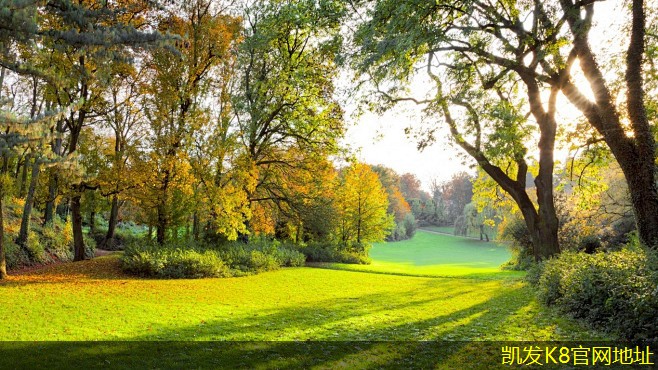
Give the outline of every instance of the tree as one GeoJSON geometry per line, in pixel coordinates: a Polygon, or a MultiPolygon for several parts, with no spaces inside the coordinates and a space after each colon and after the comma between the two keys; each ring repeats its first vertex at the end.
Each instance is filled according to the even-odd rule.
{"type": "Polygon", "coordinates": [[[0,280],[4,280],[7,276],[6,255],[4,243],[4,231],[3,206],[4,198],[6,194],[8,187],[11,183],[9,178],[6,174],[2,174],[0,178],[0,280]]]}
{"type": "Polygon", "coordinates": [[[658,249],[658,191],[656,184],[655,173],[656,149],[652,123],[647,113],[647,100],[645,92],[646,81],[643,77],[643,70],[647,62],[647,26],[646,15],[649,7],[643,0],[632,0],[631,6],[630,32],[625,63],[625,83],[626,97],[621,109],[616,103],[616,97],[609,83],[605,81],[603,71],[589,42],[595,7],[595,1],[577,2],[561,0],[559,5],[562,12],[559,16],[566,21],[570,31],[569,40],[572,47],[567,57],[568,73],[576,59],[589,84],[594,95],[593,101],[586,97],[579,86],[569,76],[560,86],[562,91],[572,104],[577,107],[605,141],[623,171],[630,193],[640,238],[643,243],[652,248],[658,249]],[[630,122],[630,128],[623,122],[626,116],[630,122]]]}
{"type": "Polygon", "coordinates": [[[413,174],[409,173],[405,173],[400,176],[399,182],[400,190],[404,196],[408,203],[409,202],[414,199],[420,199],[422,191],[421,187],[421,183],[419,179],[413,174]]]}
{"type": "MultiPolygon", "coordinates": [[[[369,77],[384,108],[403,101],[409,101],[425,105],[425,112],[447,122],[453,141],[470,156],[512,197],[522,213],[533,242],[535,258],[539,260],[553,256],[560,251],[557,235],[558,224],[553,197],[553,155],[557,123],[555,118],[557,95],[569,75],[567,64],[558,52],[560,44],[559,29],[546,22],[546,9],[542,2],[499,2],[494,5],[476,0],[455,3],[451,1],[422,2],[414,0],[404,1],[391,1],[369,3],[366,21],[361,23],[355,37],[358,46],[355,66],[369,77]],[[528,169],[526,158],[531,151],[538,152],[539,166],[535,179],[537,199],[534,203],[525,191],[525,180],[528,169]],[[421,68],[434,87],[423,97],[408,96],[404,88],[421,68]],[[551,70],[550,81],[537,77],[548,60],[554,60],[557,67],[551,70]],[[539,141],[533,151],[530,133],[534,128],[539,130],[539,141]],[[547,100],[541,93],[544,88],[551,90],[547,100]],[[530,116],[535,120],[531,127],[528,121],[530,116]]],[[[418,147],[425,147],[433,138],[435,128],[428,131],[418,147]]]]}
{"type": "Polygon", "coordinates": [[[107,232],[99,247],[114,243],[115,232],[118,219],[119,209],[121,205],[120,196],[125,190],[138,187],[137,181],[139,177],[130,171],[130,157],[135,154],[135,146],[142,139],[145,123],[140,98],[146,89],[144,80],[146,69],[143,65],[138,67],[130,64],[118,62],[113,67],[116,72],[116,76],[103,94],[103,101],[99,110],[103,118],[103,123],[113,131],[113,151],[107,154],[109,162],[98,176],[98,180],[105,193],[111,194],[111,201],[107,232]]]}
{"type": "MultiPolygon", "coordinates": [[[[137,46],[152,43],[160,39],[158,34],[138,31],[121,17],[131,12],[142,12],[145,4],[126,2],[84,2],[76,3],[62,0],[44,1],[10,1],[2,4],[3,28],[0,36],[3,40],[3,49],[0,55],[0,65],[18,74],[36,77],[47,83],[49,100],[62,111],[69,109],[57,125],[58,129],[68,130],[67,152],[70,156],[76,152],[80,133],[84,125],[88,124],[99,92],[108,76],[106,68],[113,59],[124,57],[125,45],[137,46]]],[[[80,206],[81,193],[86,189],[86,184],[78,183],[74,187],[70,200],[73,222],[75,260],[85,259],[80,206]]]]}
{"type": "Polygon", "coordinates": [[[462,214],[466,205],[471,202],[473,195],[473,178],[465,172],[460,172],[452,176],[451,180],[448,181],[441,184],[441,193],[442,201],[445,207],[446,215],[448,222],[453,222],[458,216],[462,214]]]}
{"type": "Polygon", "coordinates": [[[203,0],[195,0],[174,7],[159,23],[160,31],[178,35],[177,50],[157,49],[151,55],[147,63],[150,69],[152,84],[147,106],[146,114],[151,130],[150,140],[152,151],[149,155],[152,169],[150,192],[150,201],[156,213],[156,236],[158,244],[164,244],[168,230],[183,223],[192,205],[194,178],[189,159],[189,149],[192,145],[194,136],[209,119],[209,108],[203,104],[205,95],[212,86],[212,75],[229,51],[238,34],[239,24],[237,19],[222,13],[215,2],[203,0]]]}
{"type": "Polygon", "coordinates": [[[411,208],[404,195],[400,189],[401,185],[401,178],[393,169],[380,165],[375,165],[370,168],[377,174],[380,181],[388,195],[388,203],[389,201],[388,213],[393,215],[396,224],[402,222],[407,215],[411,213],[411,208]]]}
{"type": "Polygon", "coordinates": [[[239,130],[239,139],[249,160],[256,169],[258,177],[255,189],[249,192],[249,198],[252,203],[267,202],[274,208],[282,209],[290,206],[290,202],[293,198],[281,184],[285,184],[284,177],[306,176],[295,172],[307,172],[316,168],[314,163],[320,163],[328,156],[337,152],[337,141],[344,132],[341,109],[335,99],[333,81],[338,71],[336,63],[339,41],[335,36],[339,26],[336,15],[344,11],[342,2],[303,0],[282,2],[257,1],[244,9],[245,30],[244,41],[238,49],[238,84],[232,101],[239,130]]]}
{"type": "Polygon", "coordinates": [[[350,248],[355,242],[357,245],[383,241],[394,225],[392,215],[387,214],[388,201],[386,192],[379,181],[377,174],[366,164],[356,163],[343,171],[336,193],[335,205],[338,215],[338,236],[341,243],[350,248]]]}

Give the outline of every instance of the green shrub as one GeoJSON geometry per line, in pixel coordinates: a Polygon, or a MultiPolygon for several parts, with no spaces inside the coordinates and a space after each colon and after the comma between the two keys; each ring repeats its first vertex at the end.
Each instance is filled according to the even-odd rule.
{"type": "Polygon", "coordinates": [[[30,264],[30,258],[26,250],[17,245],[9,234],[4,234],[4,243],[6,263],[8,269],[13,269],[30,264]]]}
{"type": "Polygon", "coordinates": [[[126,247],[122,260],[124,269],[129,272],[144,276],[179,278],[242,276],[267,271],[275,270],[283,266],[300,266],[304,264],[306,258],[303,254],[291,247],[282,245],[277,241],[268,240],[263,238],[255,238],[248,244],[234,242],[215,247],[193,244],[173,243],[163,246],[136,243],[126,247]]]}
{"type": "Polygon", "coordinates": [[[139,246],[134,245],[127,247],[121,259],[122,267],[125,271],[142,276],[165,278],[191,278],[214,277],[225,277],[231,275],[228,268],[215,251],[199,251],[192,249],[170,248],[145,245],[139,246]]]}
{"type": "Polygon", "coordinates": [[[625,340],[658,340],[658,272],[656,268],[658,260],[653,252],[649,252],[639,249],[626,249],[616,252],[591,254],[567,252],[552,260],[546,262],[538,286],[539,297],[544,303],[557,306],[574,317],[583,318],[598,327],[614,330],[625,340]]]}
{"type": "Polygon", "coordinates": [[[96,230],[93,234],[89,234],[94,240],[98,248],[113,251],[123,250],[127,246],[141,241],[142,237],[136,232],[137,228],[120,228],[116,227],[114,235],[114,238],[106,241],[105,238],[107,234],[107,230],[96,230]]]}
{"type": "Polygon", "coordinates": [[[86,234],[83,234],[83,242],[85,246],[85,258],[88,259],[93,258],[95,255],[96,243],[94,239],[90,236],[86,234]]]}
{"type": "Polygon", "coordinates": [[[532,266],[534,262],[533,247],[528,229],[524,221],[520,217],[516,217],[506,223],[501,231],[501,239],[511,242],[509,246],[513,256],[511,260],[502,266],[504,269],[517,270],[526,270],[532,266]]]}
{"type": "Polygon", "coordinates": [[[539,281],[544,272],[545,262],[539,262],[537,263],[533,263],[528,269],[524,280],[535,286],[539,285],[539,281]]]}
{"type": "Polygon", "coordinates": [[[395,227],[387,237],[386,236],[386,241],[391,242],[399,241],[407,239],[407,231],[404,222],[398,222],[400,223],[396,223],[395,227]]]}
{"type": "Polygon", "coordinates": [[[65,235],[62,231],[60,226],[49,224],[41,228],[41,237],[42,243],[47,251],[58,259],[64,261],[69,261],[73,259],[71,240],[67,240],[65,235]]]}
{"type": "MultiPolygon", "coordinates": [[[[349,251],[343,250],[337,245],[330,243],[312,243],[299,249],[305,255],[308,262],[332,262],[354,264],[369,264],[370,260],[365,254],[359,253],[354,250],[349,251]]],[[[365,246],[362,245],[358,248],[362,248],[365,252],[365,246]]]]}
{"type": "Polygon", "coordinates": [[[27,242],[25,246],[31,261],[35,263],[44,263],[51,262],[50,258],[47,254],[44,247],[36,233],[32,231],[29,231],[28,234],[27,242]]]}
{"type": "Polygon", "coordinates": [[[391,232],[386,238],[386,241],[392,242],[397,241],[406,240],[412,238],[415,234],[417,227],[417,223],[415,218],[412,213],[408,213],[401,221],[395,223],[395,228],[391,232]]]}
{"type": "Polygon", "coordinates": [[[411,239],[415,234],[417,229],[417,223],[415,218],[413,214],[412,213],[408,213],[405,217],[403,221],[404,227],[405,225],[406,237],[407,239],[411,239]]]}
{"type": "Polygon", "coordinates": [[[281,246],[277,249],[276,256],[277,260],[281,266],[290,267],[296,267],[303,266],[306,260],[306,256],[302,253],[292,247],[281,246]]]}

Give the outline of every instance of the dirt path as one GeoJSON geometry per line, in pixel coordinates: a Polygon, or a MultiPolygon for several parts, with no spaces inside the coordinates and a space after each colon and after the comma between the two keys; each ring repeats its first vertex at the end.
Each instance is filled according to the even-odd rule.
{"type": "Polygon", "coordinates": [[[116,251],[111,251],[97,248],[96,250],[95,248],[95,253],[94,258],[108,255],[113,253],[116,251]]]}

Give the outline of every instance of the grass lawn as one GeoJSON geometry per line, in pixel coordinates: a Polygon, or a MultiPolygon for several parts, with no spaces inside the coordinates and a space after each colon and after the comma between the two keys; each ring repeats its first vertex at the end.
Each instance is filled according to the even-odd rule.
{"type": "MultiPolygon", "coordinates": [[[[286,269],[240,278],[185,280],[140,279],[121,273],[116,254],[88,261],[57,265],[22,272],[0,283],[0,316],[4,341],[25,341],[0,343],[0,368],[32,368],[48,362],[50,368],[87,367],[122,368],[194,368],[198,367],[229,368],[316,367],[320,368],[425,367],[452,368],[462,365],[472,368],[489,368],[500,361],[500,342],[467,343],[463,341],[570,340],[599,340],[605,337],[538,305],[531,288],[518,279],[476,279],[471,272],[463,274],[471,278],[435,278],[378,274],[304,267],[286,269]],[[122,341],[118,342],[45,342],[41,341],[122,341]]],[[[494,267],[502,252],[483,247],[481,254],[494,256],[488,267],[467,265],[456,250],[450,253],[461,271],[494,267]]],[[[395,251],[377,245],[374,256],[395,256],[395,251]]],[[[416,241],[419,253],[430,246],[419,241],[435,235],[419,233],[416,241]]],[[[461,247],[481,248],[465,242],[461,247]]]]}
{"type": "Polygon", "coordinates": [[[452,226],[424,226],[422,229],[439,232],[442,233],[454,235],[454,227],[452,226]]]}
{"type": "Polygon", "coordinates": [[[367,265],[328,264],[322,265],[331,268],[359,271],[400,274],[405,275],[440,277],[466,277],[494,279],[505,278],[518,278],[524,276],[525,272],[515,271],[504,271],[499,268],[512,257],[507,248],[494,243],[482,242],[482,241],[432,233],[427,231],[419,230],[412,239],[403,241],[388,243],[378,243],[373,246],[370,252],[372,263],[367,265]]]}

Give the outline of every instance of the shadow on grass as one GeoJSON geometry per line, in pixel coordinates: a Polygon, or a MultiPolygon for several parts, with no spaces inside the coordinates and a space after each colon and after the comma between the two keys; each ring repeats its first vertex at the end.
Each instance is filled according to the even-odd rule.
{"type": "MultiPolygon", "coordinates": [[[[153,341],[153,336],[136,336],[129,341],[109,342],[0,342],[0,368],[101,368],[124,369],[147,368],[228,368],[234,369],[285,368],[451,368],[489,369],[500,367],[502,342],[445,341],[446,338],[474,340],[483,328],[497,329],[503,326],[508,317],[525,306],[526,302],[514,298],[522,292],[517,288],[457,311],[424,319],[370,328],[348,325],[341,326],[340,338],[356,339],[352,341],[240,341],[236,342],[216,341],[153,341]],[[415,341],[414,338],[429,338],[443,341],[415,341]]],[[[260,312],[258,316],[224,319],[193,326],[174,328],[161,328],[160,334],[167,339],[177,336],[182,338],[221,339],[228,333],[256,334],[262,330],[281,331],[311,327],[328,327],[346,320],[359,320],[367,314],[373,314],[371,309],[363,307],[364,303],[376,303],[386,299],[386,294],[376,294],[349,300],[320,302],[312,307],[292,307],[260,312]]],[[[402,302],[383,307],[379,311],[403,309],[426,304],[434,299],[415,299],[410,291],[402,302]]],[[[453,298],[461,293],[454,292],[453,298]]]]}
{"type": "Polygon", "coordinates": [[[351,265],[334,263],[320,262],[305,263],[307,267],[319,268],[352,272],[388,275],[406,276],[415,277],[450,279],[463,279],[486,280],[522,280],[525,276],[525,272],[521,271],[503,270],[492,272],[476,272],[458,275],[431,273],[400,272],[394,271],[382,271],[368,268],[367,265],[351,265]]]}

